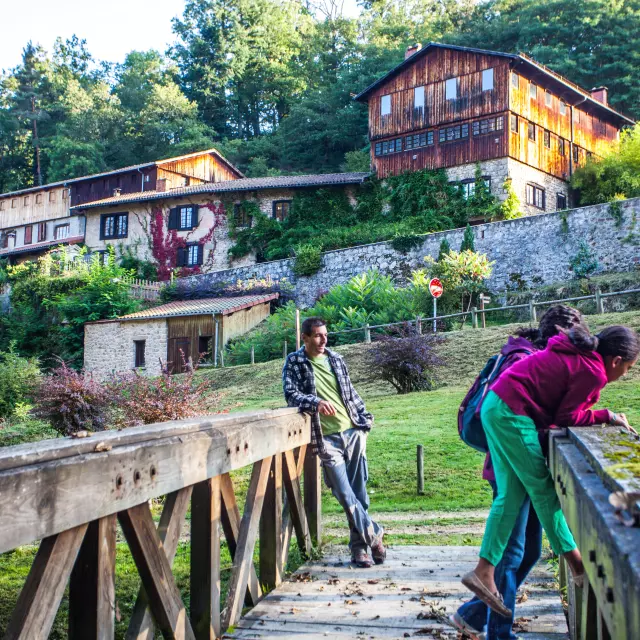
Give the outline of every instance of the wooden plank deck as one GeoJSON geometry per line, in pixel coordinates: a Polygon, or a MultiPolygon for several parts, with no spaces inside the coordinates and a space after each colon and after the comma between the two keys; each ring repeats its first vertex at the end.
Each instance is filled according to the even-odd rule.
{"type": "MultiPolygon", "coordinates": [[[[346,550],[302,566],[294,575],[247,613],[233,631],[224,637],[241,639],[270,638],[333,638],[389,638],[420,637],[452,640],[462,637],[442,620],[471,595],[460,585],[460,576],[473,567],[477,559],[477,547],[457,547],[399,546],[389,549],[387,563],[367,570],[357,569],[350,565],[346,550]]],[[[545,563],[541,562],[531,574],[521,593],[527,594],[516,613],[517,635],[524,640],[564,640],[568,638],[566,620],[553,577],[545,563]]]]}

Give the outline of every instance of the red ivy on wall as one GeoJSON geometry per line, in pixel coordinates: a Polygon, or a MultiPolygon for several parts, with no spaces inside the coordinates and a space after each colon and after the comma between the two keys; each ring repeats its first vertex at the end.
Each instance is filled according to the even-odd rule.
{"type": "MultiPolygon", "coordinates": [[[[158,280],[163,281],[169,280],[172,272],[176,267],[178,248],[186,248],[193,230],[181,238],[176,230],[168,230],[162,208],[158,207],[152,210],[150,226],[152,256],[157,265],[158,280]]],[[[196,241],[201,246],[213,242],[213,247],[204,261],[203,266],[191,267],[182,267],[178,273],[179,277],[201,273],[204,267],[209,267],[213,265],[216,246],[215,237],[215,230],[226,221],[224,205],[220,204],[209,202],[199,206],[208,209],[214,214],[213,224],[204,236],[196,241]]]]}

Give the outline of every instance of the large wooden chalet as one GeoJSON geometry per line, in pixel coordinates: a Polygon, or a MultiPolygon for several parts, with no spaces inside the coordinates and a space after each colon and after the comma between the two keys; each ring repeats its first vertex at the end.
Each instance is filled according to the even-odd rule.
{"type": "Polygon", "coordinates": [[[526,214],[565,209],[570,204],[568,181],[576,167],[583,166],[590,154],[599,155],[607,145],[617,140],[621,127],[634,124],[632,120],[607,105],[607,88],[583,89],[526,56],[432,43],[422,48],[418,45],[407,49],[405,60],[354,98],[368,103],[372,164],[378,177],[422,169],[445,168],[451,180],[459,181],[467,194],[474,189],[475,164],[480,162],[485,180],[490,181],[493,193],[505,198],[505,181],[510,179],[526,214]]]}

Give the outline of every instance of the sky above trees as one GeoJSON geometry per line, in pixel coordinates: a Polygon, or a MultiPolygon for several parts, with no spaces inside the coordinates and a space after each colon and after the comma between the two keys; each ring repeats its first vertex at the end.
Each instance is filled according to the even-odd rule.
{"type": "Polygon", "coordinates": [[[140,47],[120,59],[101,60],[82,36],[60,37],[49,50],[27,42],[18,65],[0,76],[0,192],[176,155],[215,146],[252,177],[272,173],[310,173],[368,169],[367,106],[352,101],[354,95],[403,59],[407,44],[434,41],[528,54],[586,88],[607,84],[611,105],[640,119],[640,0],[489,0],[480,4],[472,0],[359,0],[360,15],[354,19],[340,14],[338,0],[286,0],[186,0],[181,15],[172,21],[172,45],[163,50],[140,47]]]}

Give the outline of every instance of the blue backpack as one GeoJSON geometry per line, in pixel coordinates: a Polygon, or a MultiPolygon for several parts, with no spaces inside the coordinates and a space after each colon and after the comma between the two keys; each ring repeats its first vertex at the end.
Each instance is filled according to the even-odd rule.
{"type": "Polygon", "coordinates": [[[469,446],[484,453],[488,453],[489,449],[485,433],[482,424],[480,414],[482,404],[491,385],[503,371],[510,367],[518,358],[512,357],[518,353],[529,355],[534,351],[522,348],[511,351],[508,355],[497,354],[489,359],[466,395],[460,406],[458,416],[458,428],[461,439],[469,446]]]}

